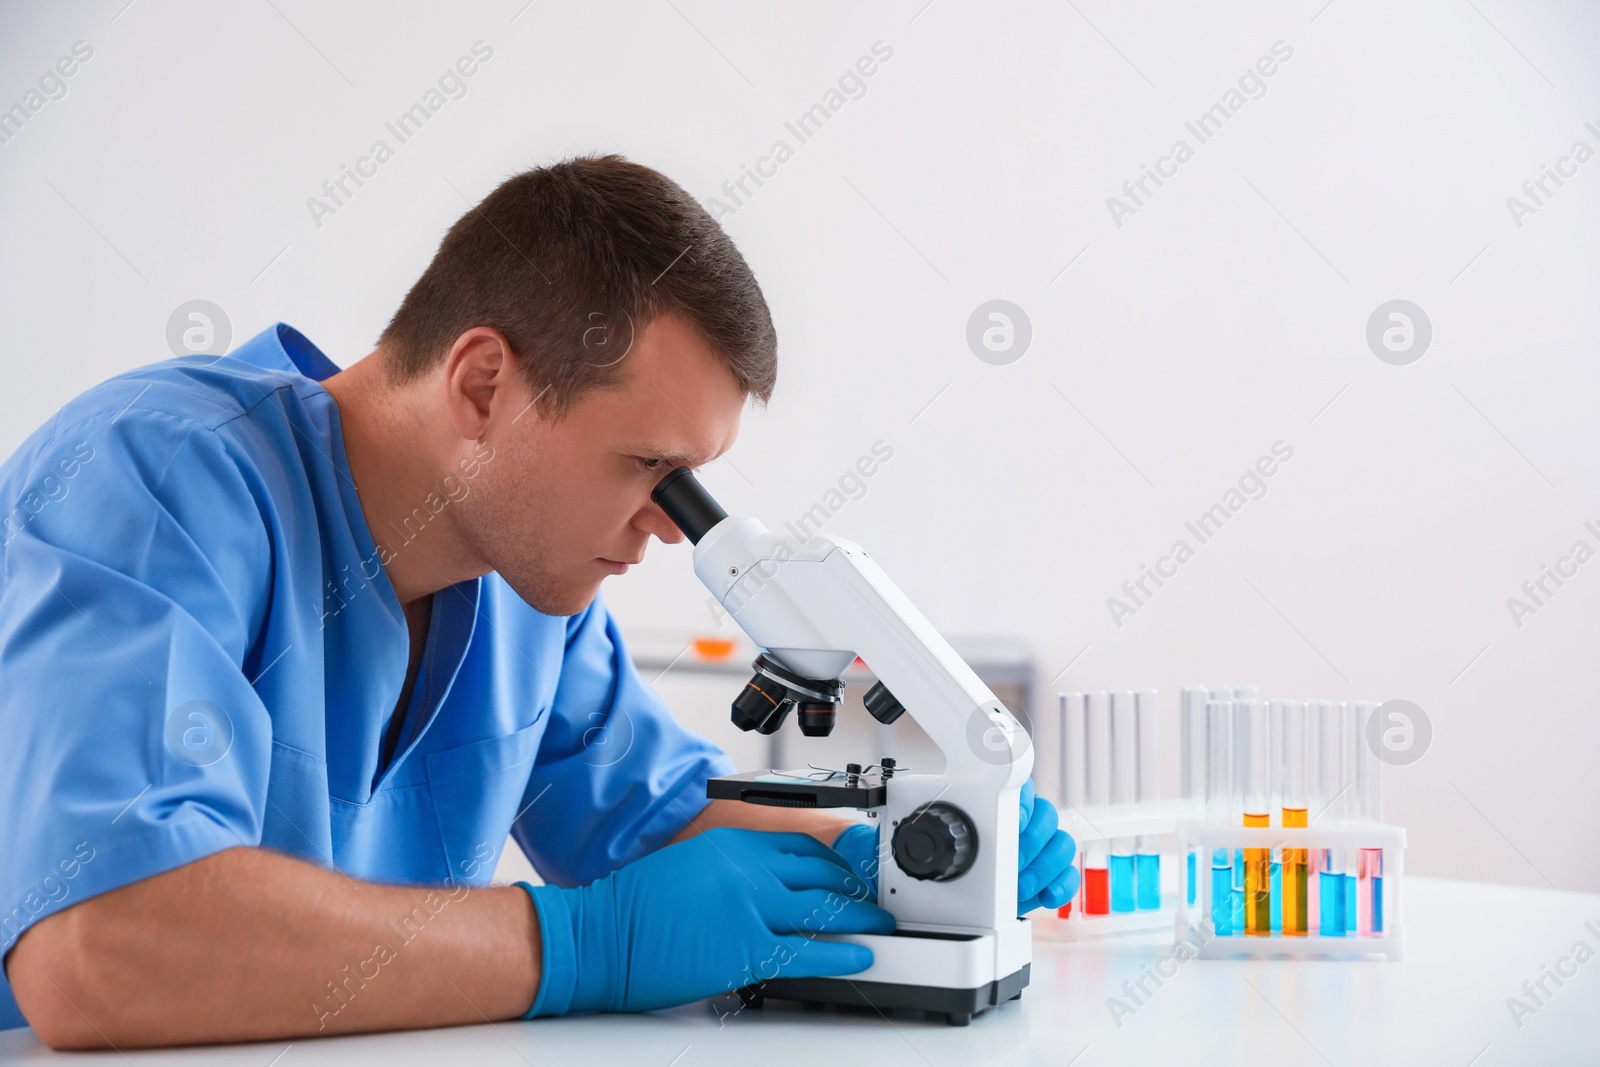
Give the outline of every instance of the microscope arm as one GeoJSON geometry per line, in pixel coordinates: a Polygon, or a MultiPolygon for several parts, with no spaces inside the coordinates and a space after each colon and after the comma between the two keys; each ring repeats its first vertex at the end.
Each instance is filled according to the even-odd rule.
{"type": "Polygon", "coordinates": [[[836,678],[858,654],[937,746],[945,758],[944,777],[1019,789],[1031,769],[1032,757],[1027,735],[1013,716],[863,549],[849,542],[820,535],[796,551],[753,518],[732,517],[721,521],[695,545],[695,572],[752,640],[795,672],[809,678],[836,678]]]}

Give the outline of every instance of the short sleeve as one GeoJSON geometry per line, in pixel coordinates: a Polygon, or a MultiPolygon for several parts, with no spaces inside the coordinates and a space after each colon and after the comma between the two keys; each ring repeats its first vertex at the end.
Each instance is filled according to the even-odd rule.
{"type": "MultiPolygon", "coordinates": [[[[23,508],[8,515],[0,557],[0,896],[0,955],[38,920],[80,901],[231,847],[260,842],[272,737],[267,713],[241,668],[262,622],[270,571],[270,543],[248,472],[213,429],[154,412],[130,411],[118,418],[99,416],[57,431],[50,441],[16,457],[0,487],[23,508]]],[[[0,985],[0,1008],[9,1000],[9,987],[0,985]]]]}
{"type": "Polygon", "coordinates": [[[513,835],[543,877],[554,884],[569,886],[587,883],[662,846],[706,806],[705,783],[709,777],[733,773],[733,764],[718,746],[679,725],[660,697],[638,676],[611,615],[599,597],[571,621],[551,715],[523,803],[527,808],[513,827],[513,835]]]}

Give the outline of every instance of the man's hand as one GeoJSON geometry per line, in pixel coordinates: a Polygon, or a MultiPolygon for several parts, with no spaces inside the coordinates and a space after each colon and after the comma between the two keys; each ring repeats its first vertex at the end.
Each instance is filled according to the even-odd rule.
{"type": "Polygon", "coordinates": [[[1073,863],[1076,847],[1072,837],[1059,828],[1057,810],[1049,801],[1036,796],[1033,783],[1029,778],[1022,788],[1019,846],[1018,916],[1041,907],[1054,909],[1063,906],[1077,894],[1080,876],[1073,863]]]}
{"type": "MultiPolygon", "coordinates": [[[[1024,784],[1021,794],[1019,843],[1018,916],[1042,907],[1058,908],[1074,897],[1078,888],[1079,874],[1073,863],[1075,844],[1070,835],[1059,829],[1057,812],[1049,801],[1037,797],[1031,779],[1024,784]]],[[[879,829],[872,825],[855,823],[838,836],[832,845],[872,887],[875,900],[879,860],[879,829]]]]}
{"type": "Polygon", "coordinates": [[[808,834],[824,845],[831,845],[843,830],[855,824],[853,820],[824,809],[803,809],[774,807],[724,799],[712,800],[672,839],[672,843],[688,840],[697,835],[718,827],[728,827],[808,834]]]}
{"type": "Polygon", "coordinates": [[[587,885],[570,889],[522,884],[537,906],[543,949],[540,989],[529,1016],[592,1011],[646,1011],[693,1001],[776,977],[816,977],[857,973],[873,964],[872,950],[852,943],[813,939],[817,933],[891,933],[896,923],[889,913],[866,901],[866,888],[833,851],[805,834],[717,828],[665,847],[587,885]]]}

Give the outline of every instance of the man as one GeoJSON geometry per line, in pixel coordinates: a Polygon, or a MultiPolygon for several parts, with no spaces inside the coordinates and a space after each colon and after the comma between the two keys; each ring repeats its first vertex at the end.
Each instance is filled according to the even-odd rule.
{"type": "MultiPolygon", "coordinates": [[[[420,1027],[596,1010],[645,1010],[725,992],[779,954],[785,976],[850,974],[871,965],[870,950],[806,935],[891,930],[894,920],[870,900],[876,832],[824,814],[705,801],[705,778],[733,769],[717,748],[679,727],[634,671],[597,587],[641,559],[650,538],[682,538],[648,494],[671,467],[705,465],[732,446],[746,399],[767,400],[775,382],[775,335],[760,287],[731,241],[688,193],[653,170],[610,156],[576,159],[513,177],[454,225],[368,356],[341,372],[300,333],[280,322],[226,356],[175,359],[122,374],[71,401],[0,468],[0,501],[11,503],[0,553],[0,925],[8,986],[0,987],[0,1024],[29,1024],[54,1048],[146,1046],[420,1027]],[[549,884],[488,887],[508,831],[549,884]],[[626,734],[623,755],[593,741],[626,734]]],[[[1019,895],[1024,909],[1061,904],[1075,888],[1070,840],[1026,790],[1019,895]]]]}

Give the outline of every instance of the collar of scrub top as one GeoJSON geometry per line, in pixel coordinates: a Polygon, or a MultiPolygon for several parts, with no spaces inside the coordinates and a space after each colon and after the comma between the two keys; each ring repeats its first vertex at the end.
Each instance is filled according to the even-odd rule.
{"type": "MultiPolygon", "coordinates": [[[[414,748],[435,717],[463,662],[475,630],[482,580],[475,577],[440,590],[434,596],[423,657],[414,685],[398,714],[403,722],[395,751],[385,759],[382,749],[391,717],[390,708],[380,711],[380,756],[370,791],[377,793],[394,770],[414,748]]],[[[317,383],[339,372],[340,368],[294,327],[280,321],[230,352],[229,356],[266,369],[281,370],[290,367],[317,383]]],[[[376,552],[376,542],[367,526],[343,450],[342,426],[338,425],[337,405],[328,394],[335,416],[335,456],[348,515],[363,544],[363,559],[376,552]]],[[[403,635],[410,635],[403,611],[384,571],[379,573],[403,635]]]]}
{"type": "Polygon", "coordinates": [[[284,369],[285,362],[313,381],[320,382],[341,370],[305,336],[287,323],[277,322],[230,352],[228,356],[268,369],[284,369]]]}

